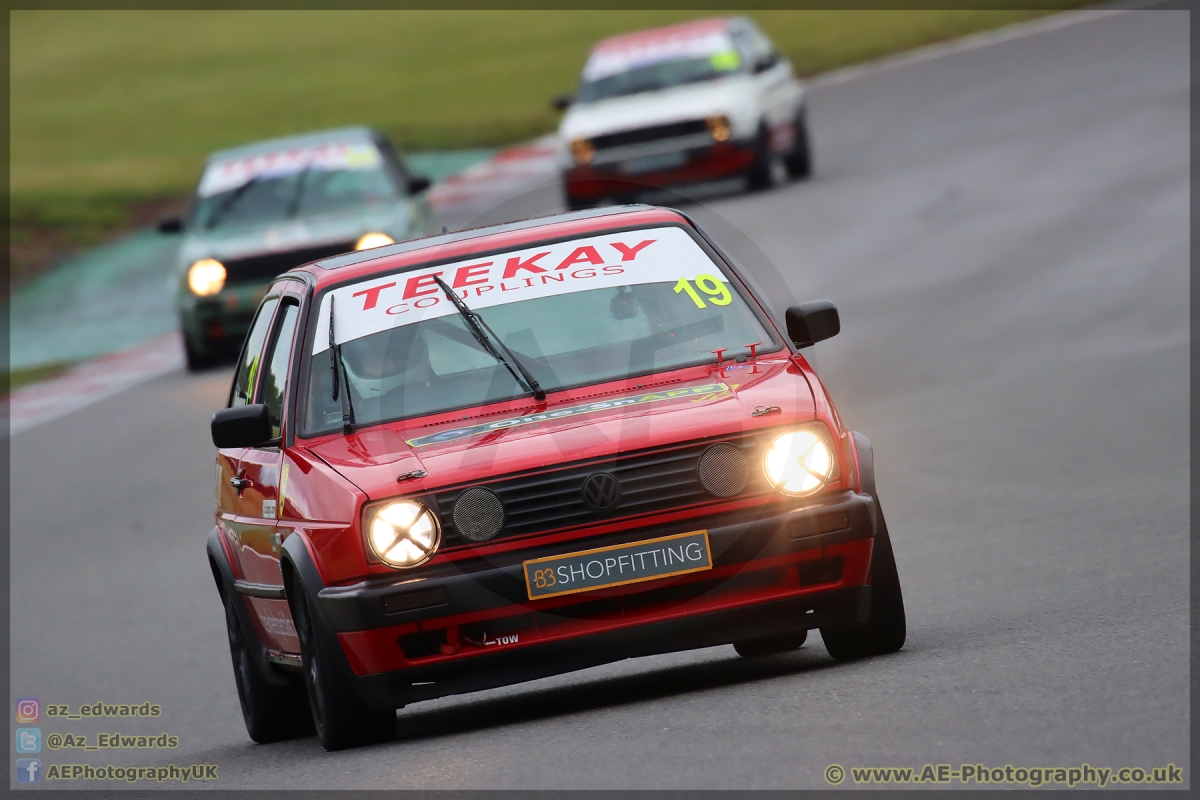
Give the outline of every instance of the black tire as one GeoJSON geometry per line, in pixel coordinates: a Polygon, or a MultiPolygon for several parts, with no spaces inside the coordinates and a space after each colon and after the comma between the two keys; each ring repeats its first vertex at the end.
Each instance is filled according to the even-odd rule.
{"type": "Polygon", "coordinates": [[[204,371],[210,369],[216,365],[218,359],[212,353],[211,345],[210,345],[208,354],[202,353],[194,348],[188,338],[184,335],[183,339],[185,354],[185,360],[187,371],[192,373],[204,371]]]}
{"type": "Polygon", "coordinates": [[[739,656],[746,658],[753,658],[773,655],[798,649],[804,644],[807,638],[807,629],[794,633],[780,634],[772,636],[735,642],[733,645],[739,656]]]}
{"type": "Polygon", "coordinates": [[[374,709],[363,703],[342,672],[333,648],[338,646],[335,638],[322,629],[320,620],[313,613],[302,584],[296,578],[292,586],[292,610],[301,645],[304,679],[311,715],[319,741],[328,752],[389,740],[395,735],[396,717],[394,709],[374,709]]]}
{"type": "Polygon", "coordinates": [[[755,161],[746,173],[748,190],[753,191],[764,191],[775,185],[772,170],[769,133],[765,125],[760,124],[755,144],[755,161]]]}
{"type": "Polygon", "coordinates": [[[808,178],[812,173],[812,161],[810,139],[806,119],[806,111],[802,108],[797,116],[795,124],[795,137],[792,149],[784,159],[784,163],[790,178],[795,179],[808,178]]]}
{"type": "Polygon", "coordinates": [[[869,615],[865,623],[820,628],[822,638],[831,657],[841,662],[898,651],[903,646],[906,636],[906,621],[901,588],[890,538],[877,497],[875,501],[878,524],[870,572],[871,594],[869,615]]]}
{"type": "Polygon", "coordinates": [[[303,685],[298,679],[291,685],[268,681],[252,652],[251,643],[232,604],[242,600],[227,590],[222,592],[232,663],[244,721],[249,737],[258,744],[263,744],[311,735],[314,729],[303,685]]]}

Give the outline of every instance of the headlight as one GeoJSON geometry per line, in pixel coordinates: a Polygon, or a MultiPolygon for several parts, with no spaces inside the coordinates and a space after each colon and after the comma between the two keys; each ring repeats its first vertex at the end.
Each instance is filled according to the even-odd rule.
{"type": "Polygon", "coordinates": [[[810,430],[798,430],[778,436],[772,443],[764,460],[764,470],[769,481],[778,489],[787,494],[798,495],[809,495],[824,486],[833,473],[834,463],[832,454],[824,438],[810,430]]]}
{"type": "Polygon", "coordinates": [[[587,139],[575,139],[570,142],[570,149],[576,163],[581,164],[588,164],[592,159],[595,152],[595,146],[587,139]]]}
{"type": "Polygon", "coordinates": [[[723,142],[729,139],[731,134],[731,126],[728,117],[724,115],[714,115],[709,117],[706,121],[710,132],[714,140],[718,142],[723,142]]]}
{"type": "Polygon", "coordinates": [[[435,515],[420,503],[410,500],[402,500],[377,507],[368,513],[366,520],[367,533],[370,546],[377,557],[391,567],[400,568],[413,567],[426,561],[435,553],[440,543],[440,525],[435,515]]]}
{"type": "Polygon", "coordinates": [[[386,234],[378,232],[369,232],[360,237],[355,244],[355,250],[358,251],[374,248],[394,243],[394,239],[386,234]]]}
{"type": "Polygon", "coordinates": [[[187,276],[187,283],[192,292],[199,296],[208,296],[218,293],[223,287],[226,277],[226,269],[218,260],[206,258],[197,261],[189,268],[187,276]]]}

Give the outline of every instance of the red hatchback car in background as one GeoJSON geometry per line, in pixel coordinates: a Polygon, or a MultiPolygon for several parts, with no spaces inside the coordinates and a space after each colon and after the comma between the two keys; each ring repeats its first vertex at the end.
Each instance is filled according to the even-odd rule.
{"type": "Polygon", "coordinates": [[[266,294],[244,346],[226,409],[214,414],[211,433],[218,450],[216,524],[206,548],[225,608],[238,691],[250,738],[262,743],[316,731],[327,750],[387,738],[395,732],[396,709],[416,701],[489,688],[642,655],[732,643],[744,657],[794,650],[815,627],[836,660],[899,650],[905,638],[904,609],[891,546],[876,494],[871,449],[865,437],[846,429],[821,382],[798,350],[839,332],[838,311],[826,300],[787,309],[785,333],[718,247],[681,212],[646,206],[625,206],[559,215],[421,239],[325,259],[283,274],[266,294]]]}

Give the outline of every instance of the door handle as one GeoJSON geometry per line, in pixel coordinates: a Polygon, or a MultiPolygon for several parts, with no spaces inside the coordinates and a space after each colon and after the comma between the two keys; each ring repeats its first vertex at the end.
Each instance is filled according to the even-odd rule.
{"type": "Polygon", "coordinates": [[[239,494],[248,486],[252,485],[252,480],[243,477],[243,472],[239,471],[237,475],[229,479],[230,486],[237,490],[239,494]]]}

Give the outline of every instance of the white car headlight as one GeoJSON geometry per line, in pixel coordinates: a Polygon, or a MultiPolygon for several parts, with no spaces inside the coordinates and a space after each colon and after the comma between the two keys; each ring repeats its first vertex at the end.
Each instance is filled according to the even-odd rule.
{"type": "Polygon", "coordinates": [[[221,291],[226,279],[226,269],[218,260],[206,258],[194,262],[190,267],[187,274],[187,282],[191,291],[198,296],[211,296],[221,291]]]}
{"type": "Polygon", "coordinates": [[[595,153],[595,146],[590,140],[582,138],[570,140],[569,147],[575,163],[582,165],[590,163],[595,153]]]}
{"type": "Polygon", "coordinates": [[[801,429],[780,435],[771,444],[764,460],[764,469],[768,479],[776,489],[790,495],[805,495],[813,493],[825,485],[833,473],[834,467],[833,455],[825,439],[813,431],[801,429]]]}
{"type": "Polygon", "coordinates": [[[355,244],[355,250],[359,251],[387,245],[394,243],[394,239],[390,236],[384,233],[378,232],[369,232],[360,237],[355,244]]]}
{"type": "Polygon", "coordinates": [[[731,125],[729,119],[726,115],[714,115],[706,118],[706,123],[714,141],[719,142],[727,141],[731,135],[731,125]]]}
{"type": "Polygon", "coordinates": [[[387,565],[397,568],[407,568],[421,564],[434,555],[440,543],[440,525],[434,513],[418,502],[411,500],[401,500],[376,507],[368,512],[365,522],[369,543],[376,556],[387,565]]]}

